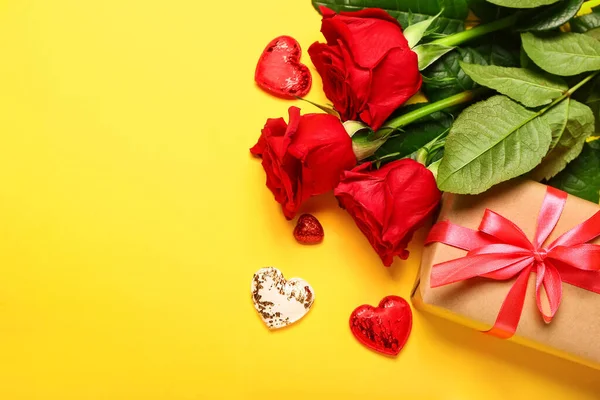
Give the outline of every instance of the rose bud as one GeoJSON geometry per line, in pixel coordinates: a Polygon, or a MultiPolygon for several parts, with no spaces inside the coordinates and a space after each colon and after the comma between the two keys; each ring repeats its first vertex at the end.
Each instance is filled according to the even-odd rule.
{"type": "Polygon", "coordinates": [[[441,195],[433,175],[425,166],[411,159],[402,159],[390,163],[377,170],[371,170],[371,164],[367,163],[345,172],[334,192],[339,201],[341,207],[346,209],[381,258],[385,266],[391,266],[394,255],[406,260],[410,254],[406,249],[415,231],[422,226],[437,208],[441,195]]]}
{"type": "Polygon", "coordinates": [[[344,127],[349,135],[352,139],[353,151],[358,161],[361,161],[370,157],[386,142],[388,138],[384,137],[380,139],[371,140],[368,136],[374,132],[369,127],[360,121],[348,120],[343,123],[344,127]]]}
{"type": "Polygon", "coordinates": [[[301,116],[299,107],[289,107],[289,124],[281,118],[268,120],[256,145],[251,149],[251,153],[262,158],[262,164],[267,176],[266,184],[282,207],[286,219],[293,219],[303,202],[313,196],[333,190],[339,182],[342,172],[355,166],[357,162],[352,149],[352,141],[339,119],[330,114],[308,114],[301,116]]]}
{"type": "Polygon", "coordinates": [[[319,8],[323,16],[321,31],[326,39],[327,43],[314,43],[308,51],[314,65],[322,78],[324,91],[343,120],[362,120],[374,130],[379,129],[387,118],[401,105],[420,90],[422,79],[418,66],[418,57],[409,47],[408,43],[397,20],[381,9],[366,9],[355,12],[342,12],[338,14],[323,6],[319,8]]]}

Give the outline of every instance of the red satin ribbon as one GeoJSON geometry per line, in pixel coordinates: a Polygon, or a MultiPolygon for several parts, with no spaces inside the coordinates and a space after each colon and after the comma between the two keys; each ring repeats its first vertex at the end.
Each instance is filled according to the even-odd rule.
{"type": "Polygon", "coordinates": [[[522,230],[511,221],[488,209],[477,231],[453,224],[448,221],[440,222],[433,227],[425,244],[439,242],[468,251],[465,257],[434,265],[431,274],[431,288],[438,287],[477,277],[482,277],[497,280],[505,280],[516,279],[502,305],[494,326],[487,333],[503,338],[508,338],[514,335],[520,320],[526,295],[530,273],[536,273],[536,300],[538,309],[548,324],[556,314],[562,299],[562,282],[600,294],[600,245],[587,244],[600,235],[600,211],[590,218],[561,236],[548,246],[543,246],[560,219],[568,194],[549,186],[538,217],[536,233],[532,244],[522,230]],[[543,303],[546,299],[549,313],[544,310],[543,303]]]}

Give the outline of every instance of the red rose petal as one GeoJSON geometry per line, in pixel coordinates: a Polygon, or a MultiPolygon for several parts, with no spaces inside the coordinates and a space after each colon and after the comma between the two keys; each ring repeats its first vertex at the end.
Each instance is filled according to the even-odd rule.
{"type": "Polygon", "coordinates": [[[302,214],[299,218],[296,226],[294,230],[294,236],[299,243],[304,244],[317,244],[323,241],[324,235],[324,231],[322,226],[316,217],[312,215],[308,214],[302,214]]]}
{"type": "Polygon", "coordinates": [[[258,62],[255,72],[255,81],[264,90],[276,96],[291,99],[304,96],[308,93],[311,87],[312,81],[311,73],[307,67],[300,63],[301,51],[300,45],[294,38],[287,36],[280,36],[271,41],[264,50],[258,62]]]}
{"type": "Polygon", "coordinates": [[[398,355],[406,343],[410,335],[412,327],[412,313],[409,305],[403,298],[396,296],[388,296],[382,300],[377,308],[367,305],[363,305],[354,310],[350,318],[350,329],[359,342],[371,349],[381,353],[394,356],[398,355]]]}

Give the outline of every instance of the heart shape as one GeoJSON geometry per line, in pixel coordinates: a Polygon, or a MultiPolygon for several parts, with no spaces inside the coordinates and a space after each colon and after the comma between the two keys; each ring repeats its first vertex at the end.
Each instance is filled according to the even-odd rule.
{"type": "Polygon", "coordinates": [[[304,96],[309,92],[312,82],[311,74],[309,70],[305,65],[300,63],[301,53],[301,49],[299,44],[294,38],[287,36],[281,36],[272,40],[264,50],[258,62],[255,72],[255,80],[260,87],[266,91],[276,96],[291,99],[304,96]]]}
{"type": "Polygon", "coordinates": [[[410,335],[412,327],[412,313],[409,304],[403,298],[396,296],[389,296],[382,299],[377,308],[367,305],[363,305],[355,309],[350,318],[350,329],[359,342],[369,348],[381,353],[394,356],[398,355],[406,343],[410,335]]]}
{"type": "Polygon", "coordinates": [[[268,328],[273,329],[283,328],[299,320],[308,313],[314,301],[314,292],[311,286],[305,281],[299,278],[285,279],[281,271],[273,267],[269,267],[262,269],[255,273],[252,282],[251,289],[253,302],[256,309],[268,328]]]}
{"type": "Polygon", "coordinates": [[[317,244],[323,241],[324,236],[324,232],[323,228],[321,224],[316,217],[310,214],[304,214],[299,217],[293,233],[295,238],[299,243],[304,244],[317,244]]]}

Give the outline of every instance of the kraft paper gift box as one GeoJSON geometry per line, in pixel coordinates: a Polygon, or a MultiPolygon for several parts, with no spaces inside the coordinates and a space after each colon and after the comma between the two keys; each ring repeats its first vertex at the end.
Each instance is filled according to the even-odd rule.
{"type": "MultiPolygon", "coordinates": [[[[562,282],[562,301],[555,316],[549,324],[544,321],[536,303],[535,273],[530,273],[522,314],[515,334],[509,340],[595,368],[600,368],[600,294],[562,282]]],[[[434,265],[467,256],[467,251],[437,242],[428,245],[424,248],[420,272],[412,295],[413,303],[417,308],[454,321],[481,331],[488,331],[494,324],[503,303],[516,278],[502,281],[478,277],[435,288],[431,288],[431,273],[434,265]]],[[[500,185],[481,195],[477,196],[444,194],[438,222],[447,221],[477,231],[487,208],[514,222],[533,242],[540,210],[547,190],[546,186],[533,181],[517,180],[500,185]]],[[[594,203],[569,195],[557,225],[545,243],[549,243],[597,213],[600,208],[594,203]]],[[[588,243],[599,244],[600,240],[596,239],[588,243]]]]}

